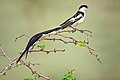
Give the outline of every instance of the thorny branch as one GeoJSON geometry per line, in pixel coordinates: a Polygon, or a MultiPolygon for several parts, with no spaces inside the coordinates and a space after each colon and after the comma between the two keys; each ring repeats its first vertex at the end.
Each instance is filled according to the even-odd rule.
{"type": "MultiPolygon", "coordinates": [[[[67,36],[60,33],[64,33],[67,32],[72,33],[77,32],[84,33],[88,36],[92,37],[91,33],[92,35],[92,32],[88,30],[81,30],[76,28],[72,28],[72,30],[63,30],[59,31],[56,33],[50,34],[46,36],[55,35],[60,36],[64,38],[66,38],[73,41],[65,41],[64,39],[60,38],[45,38],[45,40],[51,40],[56,41],[60,41],[66,44],[70,43],[76,45],[77,45],[78,42],[79,44],[80,40],[78,40],[72,37],[73,36],[67,36]],[[89,33],[90,33],[90,34],[89,35],[89,33]]],[[[101,61],[98,55],[96,54],[94,49],[89,46],[89,42],[88,37],[87,39],[84,43],[84,47],[86,47],[91,55],[95,56],[98,62],[101,63],[101,61]]]]}
{"type": "Polygon", "coordinates": [[[17,40],[18,39],[24,36],[28,38],[30,37],[25,34],[22,35],[15,38],[15,43],[17,40]]]}
{"type": "Polygon", "coordinates": [[[22,65],[26,66],[31,72],[32,74],[36,74],[40,77],[47,80],[50,80],[50,78],[40,73],[35,70],[32,70],[34,69],[30,66],[40,65],[38,64],[34,64],[29,62],[25,62],[21,60],[19,64],[16,64],[17,58],[12,60],[12,59],[9,58],[7,54],[6,54],[2,48],[0,48],[1,52],[2,50],[2,55],[4,55],[4,57],[8,59],[9,63],[7,66],[6,66],[1,70],[0,71],[0,77],[5,76],[3,75],[7,75],[5,74],[10,70],[19,66],[22,65]]]}
{"type": "MultiPolygon", "coordinates": [[[[60,33],[72,33],[79,32],[83,34],[83,32],[86,36],[87,35],[87,37],[89,36],[90,37],[92,37],[92,32],[89,30],[83,30],[71,27],[73,29],[61,30],[54,33],[51,33],[43,36],[45,37],[43,40],[47,40],[60,41],[66,44],[69,44],[67,43],[76,45],[82,40],[78,40],[72,36],[67,36],[63,34],[60,33]],[[51,36],[60,36],[61,38],[48,38],[46,38],[51,36]],[[69,40],[70,40],[72,41],[67,41],[63,39],[62,38],[64,38],[65,38],[69,40]]],[[[95,56],[98,62],[101,63],[99,56],[96,54],[94,49],[93,49],[89,46],[89,42],[88,38],[87,39],[86,41],[85,39],[84,46],[85,47],[86,47],[91,55],[95,56]]],[[[24,34],[20,36],[15,39],[15,41],[20,38],[24,36],[26,37],[30,37],[29,36],[24,34]]],[[[61,52],[65,52],[63,51],[65,50],[61,51],[61,52]]],[[[40,50],[36,51],[39,52],[39,51],[40,50]]],[[[45,52],[46,52],[46,51],[42,51],[45,52]]],[[[54,52],[54,51],[53,50],[53,52],[54,52]]],[[[49,52],[47,52],[47,53],[48,53],[49,52]]]]}
{"type": "Polygon", "coordinates": [[[11,60],[2,48],[1,46],[0,49],[2,53],[1,57],[2,56],[3,56],[11,62],[11,60]]]}
{"type": "Polygon", "coordinates": [[[47,80],[50,80],[50,78],[42,74],[37,71],[32,69],[31,64],[33,66],[38,65],[40,64],[35,64],[28,62],[21,61],[21,64],[19,65],[23,65],[27,67],[32,73],[33,74],[37,74],[39,77],[40,79],[40,77],[47,80]]]}
{"type": "Polygon", "coordinates": [[[46,52],[47,54],[51,52],[55,52],[53,53],[60,52],[64,52],[65,50],[66,49],[62,50],[56,50],[58,49],[50,50],[46,50],[42,49],[44,50],[40,49],[42,50],[31,50],[28,52],[46,52]]]}
{"type": "MultiPolygon", "coordinates": [[[[91,34],[92,32],[88,30],[82,30],[74,28],[71,29],[66,30],[62,30],[58,31],[55,33],[51,33],[47,35],[44,35],[45,38],[43,40],[55,41],[59,41],[64,43],[66,44],[70,43],[68,44],[72,44],[76,45],[82,40],[78,40],[72,36],[67,36],[61,33],[73,33],[78,32],[86,34],[86,35],[91,37],[92,36],[91,34]],[[61,38],[50,38],[50,36],[55,36],[53,37],[58,36],[61,38]],[[64,40],[67,39],[69,40],[64,40]],[[64,38],[66,39],[63,39],[64,38]]],[[[40,77],[47,80],[50,80],[50,78],[40,73],[35,70],[33,70],[31,66],[34,66],[39,64],[34,64],[30,62],[25,62],[21,60],[20,59],[20,63],[18,64],[16,64],[16,62],[17,58],[13,59],[9,58],[5,51],[0,47],[0,49],[2,53],[1,57],[2,56],[4,56],[7,60],[8,58],[9,63],[8,65],[3,68],[5,69],[0,70],[0,77],[4,75],[6,75],[7,71],[12,70],[10,69],[15,68],[21,65],[23,65],[27,67],[31,72],[32,74],[36,74],[40,77]]],[[[100,59],[97,54],[96,54],[94,49],[92,49],[89,45],[89,41],[87,37],[87,40],[84,41],[84,47],[88,49],[89,53],[94,56],[95,56],[98,62],[101,63],[100,59]]],[[[53,49],[55,50],[47,50],[43,49],[37,50],[32,49],[37,45],[34,44],[31,50],[28,51],[31,52],[44,52],[48,54],[48,53],[52,52],[56,53],[57,52],[64,52],[65,50],[66,49],[62,50],[53,49]]],[[[17,36],[15,40],[16,42],[19,38],[24,37],[31,38],[27,35],[24,34],[18,37],[17,36]]]]}

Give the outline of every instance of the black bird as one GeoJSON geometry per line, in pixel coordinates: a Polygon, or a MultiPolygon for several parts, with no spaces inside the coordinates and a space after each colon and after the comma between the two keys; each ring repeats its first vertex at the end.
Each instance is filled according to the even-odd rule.
{"type": "Polygon", "coordinates": [[[86,15],[85,12],[88,7],[88,6],[84,4],[80,6],[78,10],[75,14],[76,15],[74,15],[61,24],[60,23],[59,27],[52,29],[48,30],[38,33],[31,37],[26,47],[22,53],[18,58],[16,62],[17,64],[26,52],[26,57],[27,59],[28,52],[31,46],[37,41],[41,38],[43,38],[41,37],[45,34],[48,34],[54,31],[57,31],[61,29],[64,29],[71,26],[71,27],[75,27],[76,26],[84,21],[86,15]]]}

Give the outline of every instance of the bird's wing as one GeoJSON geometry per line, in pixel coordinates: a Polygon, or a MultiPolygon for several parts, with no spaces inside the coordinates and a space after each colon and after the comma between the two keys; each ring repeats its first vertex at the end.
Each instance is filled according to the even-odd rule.
{"type": "Polygon", "coordinates": [[[60,25],[62,28],[63,29],[73,24],[74,22],[70,20],[73,18],[70,18],[61,24],[60,25]]]}
{"type": "Polygon", "coordinates": [[[74,23],[81,19],[84,15],[84,13],[79,11],[77,11],[75,15],[74,15],[70,18],[66,20],[66,21],[59,25],[63,28],[61,29],[63,29],[67,27],[72,25],[74,23]]]}

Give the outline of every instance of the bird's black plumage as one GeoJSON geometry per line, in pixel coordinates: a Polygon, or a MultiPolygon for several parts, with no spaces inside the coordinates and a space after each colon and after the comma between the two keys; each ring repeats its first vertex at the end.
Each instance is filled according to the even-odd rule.
{"type": "Polygon", "coordinates": [[[20,56],[17,61],[17,64],[26,52],[26,57],[27,59],[28,52],[30,47],[44,35],[42,34],[48,34],[54,31],[59,31],[57,30],[61,29],[61,27],[57,27],[57,28],[52,29],[41,32],[36,34],[32,37],[30,39],[25,49],[20,56]]]}
{"type": "Polygon", "coordinates": [[[39,33],[35,35],[29,40],[29,41],[25,49],[20,56],[17,61],[17,64],[26,52],[26,59],[27,57],[29,48],[38,40],[40,40],[38,39],[42,37],[42,35],[43,34],[39,33]]]}
{"type": "Polygon", "coordinates": [[[75,23],[79,20],[84,17],[85,14],[83,14],[85,13],[79,10],[83,7],[88,8],[88,6],[86,5],[82,5],[78,8],[80,9],[76,12],[77,13],[70,18],[66,20],[66,21],[59,25],[61,27],[59,27],[52,29],[41,32],[36,34],[32,37],[30,39],[25,49],[20,56],[17,61],[17,64],[26,52],[26,56],[27,58],[28,52],[29,50],[32,45],[41,38],[44,34],[48,34],[54,31],[59,31],[57,30],[63,29],[69,26],[70,26],[75,23]]]}
{"type": "Polygon", "coordinates": [[[75,15],[74,15],[70,18],[65,21],[64,23],[60,24],[62,30],[63,29],[67,27],[70,26],[79,20],[83,17],[84,17],[84,13],[80,11],[77,11],[75,15]],[[77,17],[80,13],[81,15],[81,17],[77,19],[73,22],[70,21],[71,19],[77,17]]]}
{"type": "Polygon", "coordinates": [[[83,7],[87,8],[89,7],[85,4],[84,4],[80,6],[79,9],[83,7]]]}

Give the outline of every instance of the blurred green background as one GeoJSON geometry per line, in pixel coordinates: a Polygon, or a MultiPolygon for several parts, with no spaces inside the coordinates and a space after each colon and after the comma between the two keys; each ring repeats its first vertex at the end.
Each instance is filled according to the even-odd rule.
{"type": "MultiPolygon", "coordinates": [[[[27,38],[22,38],[15,42],[14,39],[18,36],[22,34],[26,34],[31,36],[36,33],[42,31],[55,27],[64,21],[72,15],[73,15],[80,5],[81,4],[87,4],[89,5],[89,9],[87,10],[87,14],[86,19],[83,24],[79,25],[78,28],[91,30],[93,33],[93,37],[90,39],[91,43],[90,43],[92,47],[96,49],[96,53],[98,53],[102,61],[102,64],[99,64],[93,56],[89,55],[88,50],[85,48],[80,48],[76,46],[72,45],[69,45],[61,44],[61,42],[43,41],[37,44],[46,44],[48,49],[65,49],[67,50],[63,53],[56,53],[58,54],[53,53],[46,55],[47,54],[41,52],[39,53],[33,53],[29,54],[27,61],[30,61],[36,63],[40,63],[40,65],[33,68],[35,69],[42,73],[46,75],[51,76],[52,80],[61,80],[61,79],[63,75],[66,71],[64,67],[68,67],[70,69],[76,69],[76,72],[77,80],[120,80],[120,0],[0,0],[0,43],[5,50],[11,58],[15,58],[19,55],[15,53],[18,51],[21,51],[25,46],[28,40],[27,38]]],[[[27,68],[23,66],[20,66],[20,67],[12,70],[7,73],[7,76],[0,78],[0,80],[22,80],[26,77],[31,75],[31,74],[27,68]]],[[[0,57],[0,69],[2,69],[6,64],[7,66],[8,62],[4,57],[0,57]]],[[[81,34],[75,34],[75,37],[79,38],[85,35],[81,34]]]]}

